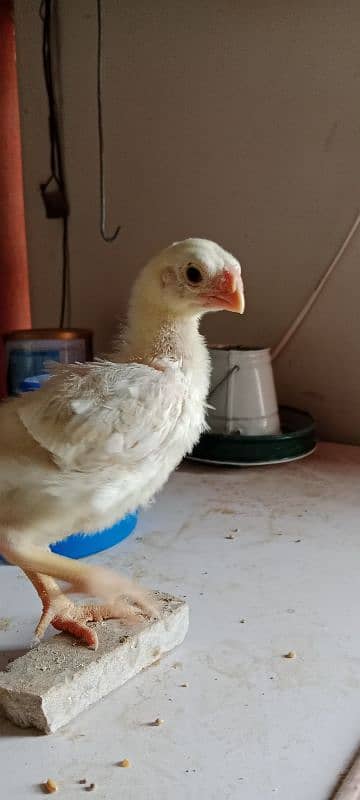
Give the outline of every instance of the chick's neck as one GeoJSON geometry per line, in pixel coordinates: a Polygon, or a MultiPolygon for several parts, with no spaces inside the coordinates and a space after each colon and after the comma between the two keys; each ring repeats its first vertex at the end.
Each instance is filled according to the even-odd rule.
{"type": "Polygon", "coordinates": [[[136,297],[136,302],[132,303],[130,307],[126,342],[121,349],[121,355],[127,357],[125,359],[150,364],[156,359],[171,358],[180,362],[186,368],[191,368],[201,355],[205,347],[203,338],[199,332],[199,317],[193,315],[183,316],[177,316],[165,308],[157,306],[145,297],[136,297]]]}

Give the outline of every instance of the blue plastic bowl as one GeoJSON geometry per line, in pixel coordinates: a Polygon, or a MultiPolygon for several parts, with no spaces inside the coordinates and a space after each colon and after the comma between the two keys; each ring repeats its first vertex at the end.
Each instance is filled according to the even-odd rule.
{"type": "Polygon", "coordinates": [[[50,549],[55,553],[75,559],[77,559],[97,553],[114,546],[129,536],[135,528],[137,523],[137,514],[135,513],[125,517],[111,527],[89,535],[80,533],[72,535],[63,540],[51,545],[50,549]]]}
{"type": "MultiPolygon", "coordinates": [[[[75,559],[79,559],[102,551],[112,547],[118,544],[132,533],[136,526],[138,517],[136,512],[125,517],[110,527],[92,534],[77,533],[51,545],[50,549],[55,553],[75,559]]],[[[21,386],[21,392],[27,392],[39,389],[49,376],[45,374],[32,377],[24,380],[21,386]]],[[[0,563],[7,563],[0,558],[0,563]]]]}
{"type": "Polygon", "coordinates": [[[23,393],[34,391],[41,388],[44,383],[48,380],[49,376],[46,372],[45,373],[30,377],[24,379],[20,385],[20,392],[23,393]]]}
{"type": "MultiPolygon", "coordinates": [[[[79,559],[102,551],[110,548],[118,544],[132,533],[136,526],[138,514],[134,513],[126,516],[111,527],[92,534],[87,534],[77,533],[49,546],[52,552],[74,559],[79,559]]],[[[0,555],[0,565],[7,563],[0,555]]]]}

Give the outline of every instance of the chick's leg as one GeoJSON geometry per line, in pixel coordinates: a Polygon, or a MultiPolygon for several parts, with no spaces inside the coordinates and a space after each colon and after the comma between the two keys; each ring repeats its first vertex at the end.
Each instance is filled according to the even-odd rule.
{"type": "Polygon", "coordinates": [[[88,622],[100,621],[111,618],[117,618],[129,624],[139,621],[138,613],[126,603],[120,603],[104,605],[91,604],[77,605],[63,593],[58,585],[51,577],[38,573],[26,572],[25,573],[34,586],[41,600],[43,607],[43,611],[35,632],[36,639],[41,639],[50,623],[57,629],[69,633],[85,642],[89,647],[96,650],[98,645],[98,640],[96,631],[88,626],[88,622]]]}
{"type": "Polygon", "coordinates": [[[43,613],[37,629],[37,634],[40,639],[50,622],[57,629],[66,631],[85,641],[91,647],[97,648],[97,639],[96,632],[88,626],[88,622],[112,618],[120,619],[128,624],[142,621],[143,616],[157,618],[159,609],[157,601],[152,595],[125,577],[98,566],[91,566],[56,554],[41,548],[26,539],[24,535],[2,534],[0,529],[0,553],[11,563],[20,567],[30,579],[35,587],[43,603],[43,613]],[[87,604],[79,607],[67,596],[70,591],[100,597],[105,601],[104,605],[87,604]],[[54,579],[63,580],[70,584],[68,593],[61,591],[54,579]]]}

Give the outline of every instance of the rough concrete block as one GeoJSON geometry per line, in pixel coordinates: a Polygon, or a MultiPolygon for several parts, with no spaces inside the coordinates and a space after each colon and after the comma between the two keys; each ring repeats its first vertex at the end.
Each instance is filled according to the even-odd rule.
{"type": "Polygon", "coordinates": [[[34,727],[45,733],[52,733],[132,677],[183,641],[189,625],[189,609],[184,601],[165,594],[159,594],[161,609],[159,619],[128,630],[115,620],[95,624],[100,646],[96,652],[74,643],[73,639],[65,634],[56,635],[10,664],[5,672],[0,672],[0,705],[9,719],[20,727],[34,727]]]}

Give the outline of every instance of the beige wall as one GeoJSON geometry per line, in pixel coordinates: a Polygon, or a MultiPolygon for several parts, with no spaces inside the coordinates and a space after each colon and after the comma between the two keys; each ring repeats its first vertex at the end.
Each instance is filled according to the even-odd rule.
{"type": "MultiPolygon", "coordinates": [[[[103,0],[105,16],[104,35],[106,57],[104,103],[109,225],[122,224],[122,232],[114,245],[103,244],[98,231],[98,167],[96,114],[96,5],[94,0],[61,1],[59,7],[65,155],[71,205],[70,236],[73,324],[94,327],[98,349],[106,348],[117,317],[123,316],[133,275],[148,256],[171,241],[191,235],[211,237],[233,251],[242,261],[247,289],[247,315],[242,320],[228,313],[209,317],[204,327],[210,340],[270,345],[276,342],[304,302],[337,249],[360,205],[360,3],[356,0],[337,2],[314,0],[152,0],[103,0]]],[[[280,399],[315,412],[324,436],[360,443],[359,316],[360,292],[360,232],[305,326],[276,366],[280,399]]],[[[17,0],[16,20],[23,135],[25,186],[34,325],[55,325],[58,319],[61,233],[58,221],[46,221],[38,188],[48,173],[48,147],[45,99],[40,55],[41,33],[37,0],[17,0]]]]}

